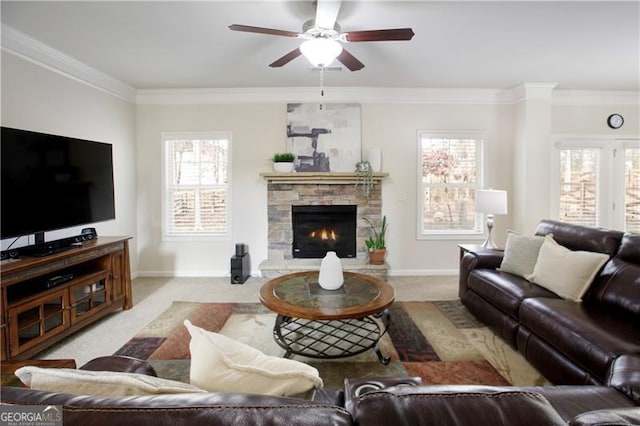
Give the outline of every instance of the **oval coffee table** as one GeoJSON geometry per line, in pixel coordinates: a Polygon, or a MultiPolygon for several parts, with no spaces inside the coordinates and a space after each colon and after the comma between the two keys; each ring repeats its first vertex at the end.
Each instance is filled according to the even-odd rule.
{"type": "Polygon", "coordinates": [[[323,290],[318,283],[318,271],[308,271],[289,274],[273,279],[264,284],[260,291],[260,301],[269,309],[278,314],[274,327],[274,339],[286,352],[284,356],[288,358],[293,354],[316,358],[330,359],[352,356],[373,349],[382,364],[388,364],[390,358],[383,356],[378,346],[378,342],[387,331],[390,321],[389,307],[394,301],[395,291],[390,285],[374,277],[358,273],[344,272],[344,285],[338,290],[323,290]]]}

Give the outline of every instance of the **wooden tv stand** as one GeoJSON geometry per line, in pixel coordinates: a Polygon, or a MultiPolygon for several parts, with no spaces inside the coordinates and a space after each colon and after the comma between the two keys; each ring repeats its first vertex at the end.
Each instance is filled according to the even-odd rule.
{"type": "Polygon", "coordinates": [[[16,360],[29,358],[67,336],[120,308],[127,310],[132,307],[131,279],[128,243],[129,237],[100,237],[66,251],[44,257],[26,257],[2,261],[0,265],[1,308],[0,313],[0,360],[16,360]]]}

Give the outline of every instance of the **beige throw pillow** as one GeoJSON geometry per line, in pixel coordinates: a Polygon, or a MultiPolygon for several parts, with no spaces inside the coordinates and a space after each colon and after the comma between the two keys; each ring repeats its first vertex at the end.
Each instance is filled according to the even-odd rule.
{"type": "Polygon", "coordinates": [[[27,366],[16,370],[15,375],[27,386],[33,389],[54,392],[60,392],[81,395],[119,396],[185,393],[202,393],[206,391],[191,385],[184,383],[136,373],[79,370],[59,368],[43,368],[32,366],[27,366]]]}
{"type": "Polygon", "coordinates": [[[555,293],[563,298],[576,301],[580,301],[601,267],[608,261],[609,257],[605,254],[586,251],[572,251],[558,244],[551,236],[547,235],[541,247],[533,273],[525,278],[555,293]]]}
{"type": "Polygon", "coordinates": [[[544,236],[523,236],[511,231],[508,231],[504,254],[499,270],[513,274],[521,277],[525,277],[532,274],[539,254],[540,248],[545,240],[544,236]]]}
{"type": "Polygon", "coordinates": [[[298,361],[267,355],[252,347],[222,335],[205,330],[192,324],[188,319],[183,322],[191,335],[190,349],[191,355],[191,361],[190,380],[192,384],[212,392],[217,391],[247,393],[281,396],[289,396],[301,394],[315,388],[320,388],[323,384],[317,369],[298,361]]]}

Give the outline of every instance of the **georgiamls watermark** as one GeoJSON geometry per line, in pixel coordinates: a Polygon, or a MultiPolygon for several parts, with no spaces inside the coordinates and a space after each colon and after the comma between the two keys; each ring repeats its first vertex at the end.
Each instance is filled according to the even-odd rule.
{"type": "Polygon", "coordinates": [[[63,415],[62,406],[56,405],[0,405],[0,426],[62,426],[63,422],[63,415]]]}

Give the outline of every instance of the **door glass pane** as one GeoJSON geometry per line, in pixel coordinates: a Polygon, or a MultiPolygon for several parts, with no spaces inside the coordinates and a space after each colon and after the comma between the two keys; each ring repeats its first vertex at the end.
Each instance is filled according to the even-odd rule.
{"type": "Polygon", "coordinates": [[[84,286],[82,286],[78,288],[76,288],[74,292],[74,296],[76,301],[89,297],[91,293],[91,287],[88,285],[84,286]]]}
{"type": "Polygon", "coordinates": [[[91,308],[89,299],[86,299],[76,305],[75,310],[76,316],[79,316],[86,312],[91,308]]]}
{"type": "Polygon", "coordinates": [[[59,311],[45,318],[44,325],[45,332],[49,331],[63,324],[63,311],[59,311]]]}
{"type": "Polygon", "coordinates": [[[560,150],[560,191],[559,214],[560,220],[587,226],[594,226],[599,225],[599,195],[598,190],[600,150],[596,148],[566,148],[560,150]]]}
{"type": "Polygon", "coordinates": [[[40,326],[40,307],[38,306],[20,313],[17,315],[19,344],[24,344],[35,337],[39,337],[41,333],[40,326]]]}
{"type": "Polygon", "coordinates": [[[625,231],[639,233],[640,231],[640,148],[631,148],[625,150],[625,231]]]}

